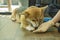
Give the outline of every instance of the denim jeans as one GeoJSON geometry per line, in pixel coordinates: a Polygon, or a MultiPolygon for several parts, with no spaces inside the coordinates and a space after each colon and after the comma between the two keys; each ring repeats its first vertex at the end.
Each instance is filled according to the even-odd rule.
{"type": "Polygon", "coordinates": [[[54,17],[56,14],[60,9],[58,6],[51,4],[50,4],[46,10],[47,13],[52,17],[54,17]]]}

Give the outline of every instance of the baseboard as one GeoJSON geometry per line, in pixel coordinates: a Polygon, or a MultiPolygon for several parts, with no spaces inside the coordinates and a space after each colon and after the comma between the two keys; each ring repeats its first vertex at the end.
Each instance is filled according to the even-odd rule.
{"type": "Polygon", "coordinates": [[[13,13],[11,12],[0,12],[1,15],[11,15],[13,13]]]}

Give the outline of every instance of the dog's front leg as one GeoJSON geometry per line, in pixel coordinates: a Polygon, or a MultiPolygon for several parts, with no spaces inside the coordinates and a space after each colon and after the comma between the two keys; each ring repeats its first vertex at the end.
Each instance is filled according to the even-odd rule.
{"type": "Polygon", "coordinates": [[[12,13],[11,18],[12,21],[16,21],[16,17],[17,9],[14,9],[12,13]]]}
{"type": "Polygon", "coordinates": [[[20,13],[16,14],[16,22],[21,23],[20,20],[20,14],[18,14],[20,13]]]}
{"type": "Polygon", "coordinates": [[[26,16],[22,15],[20,17],[21,26],[19,27],[24,28],[25,26],[25,21],[26,23],[25,18],[25,17],[26,16]]]}

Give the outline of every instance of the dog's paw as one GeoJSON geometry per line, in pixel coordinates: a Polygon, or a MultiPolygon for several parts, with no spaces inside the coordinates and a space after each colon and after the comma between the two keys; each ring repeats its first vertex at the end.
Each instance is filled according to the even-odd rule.
{"type": "Polygon", "coordinates": [[[30,31],[34,31],[35,29],[36,28],[32,27],[30,25],[26,27],[26,30],[30,31]]]}
{"type": "Polygon", "coordinates": [[[16,20],[15,18],[11,18],[11,19],[14,23],[16,20]]]}

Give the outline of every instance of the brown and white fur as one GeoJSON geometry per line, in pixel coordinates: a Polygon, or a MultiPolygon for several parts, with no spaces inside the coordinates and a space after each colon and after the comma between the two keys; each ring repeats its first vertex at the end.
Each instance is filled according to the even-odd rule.
{"type": "MultiPolygon", "coordinates": [[[[39,8],[35,6],[30,6],[32,7],[29,7],[21,13],[20,12],[20,16],[19,20],[21,24],[21,26],[19,26],[25,29],[30,31],[35,30],[35,28],[39,26],[43,21],[44,15],[44,13],[45,9],[49,6],[41,7],[39,8]]],[[[16,15],[16,13],[13,14],[16,15]]],[[[15,15],[15,17],[16,17],[16,16],[15,15]]],[[[14,18],[14,20],[15,20],[15,19],[14,18]]]]}

